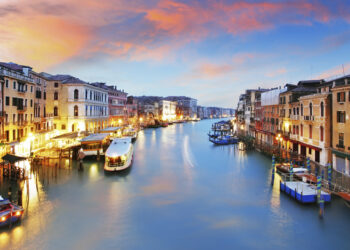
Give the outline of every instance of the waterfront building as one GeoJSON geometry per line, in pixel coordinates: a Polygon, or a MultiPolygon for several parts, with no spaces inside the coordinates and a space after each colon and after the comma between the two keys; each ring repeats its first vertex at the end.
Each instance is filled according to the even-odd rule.
{"type": "Polygon", "coordinates": [[[48,87],[50,98],[53,100],[52,105],[48,106],[49,112],[52,112],[54,117],[54,128],[63,133],[79,131],[85,131],[96,132],[108,126],[108,90],[96,86],[83,81],[78,78],[68,75],[57,75],[49,77],[48,87]]]}
{"type": "Polygon", "coordinates": [[[262,93],[261,94],[261,109],[262,119],[261,126],[262,126],[261,130],[257,129],[256,137],[258,142],[265,143],[272,145],[279,143],[276,139],[277,134],[279,126],[279,95],[287,90],[286,86],[285,88],[275,88],[262,93]]]}
{"type": "Polygon", "coordinates": [[[245,94],[241,94],[239,98],[239,101],[237,105],[236,113],[237,129],[238,133],[243,134],[245,130],[245,116],[244,118],[245,112],[245,100],[246,96],[245,94]]]}
{"type": "Polygon", "coordinates": [[[207,107],[201,106],[197,106],[197,117],[201,119],[205,119],[209,118],[208,109],[207,107]]]}
{"type": "Polygon", "coordinates": [[[108,97],[109,119],[109,123],[108,121],[109,126],[116,126],[124,124],[126,122],[127,114],[126,104],[127,100],[127,93],[122,90],[118,90],[116,86],[108,86],[104,83],[93,83],[91,84],[98,87],[108,91],[108,97]]]}
{"type": "Polygon", "coordinates": [[[184,96],[169,96],[163,99],[177,102],[178,112],[177,110],[178,115],[182,115],[184,119],[191,118],[196,118],[197,116],[197,101],[196,99],[184,96]]]}
{"type": "Polygon", "coordinates": [[[350,174],[350,117],[350,75],[349,75],[330,81],[332,85],[332,149],[332,156],[333,168],[339,172],[344,173],[348,175],[350,174]]]}
{"type": "Polygon", "coordinates": [[[30,149],[30,141],[27,140],[29,136],[34,132],[34,114],[35,84],[31,74],[32,68],[27,66],[20,65],[12,63],[0,63],[0,79],[2,83],[2,112],[1,114],[3,118],[2,127],[1,138],[3,142],[11,143],[13,153],[23,154],[23,155],[27,154],[30,149]],[[27,143],[19,143],[24,141],[27,143]]]}
{"type": "MultiPolygon", "coordinates": [[[[295,140],[291,140],[290,136],[292,132],[292,126],[298,131],[299,122],[295,118],[304,118],[304,111],[305,107],[298,101],[301,96],[309,95],[315,93],[316,93],[317,89],[324,80],[308,80],[306,81],[299,81],[297,85],[287,84],[287,91],[280,94],[279,108],[280,112],[279,129],[278,133],[280,134],[283,139],[282,144],[283,148],[297,152],[305,152],[305,145],[301,145],[295,140]],[[298,110],[300,110],[300,117],[298,114],[298,110]],[[292,112],[294,107],[295,115],[292,112]]],[[[302,133],[301,128],[304,130],[303,125],[300,125],[300,133],[302,133]]]]}
{"type": "Polygon", "coordinates": [[[166,100],[161,100],[159,103],[159,118],[164,121],[171,121],[176,119],[176,114],[177,102],[166,100]]]}
{"type": "Polygon", "coordinates": [[[128,123],[132,124],[136,124],[139,123],[138,118],[138,104],[136,99],[132,96],[128,96],[127,99],[126,105],[127,115],[128,123]]]}
{"type": "Polygon", "coordinates": [[[257,89],[250,89],[246,90],[245,97],[245,112],[244,116],[245,122],[245,133],[249,135],[254,137],[255,135],[255,109],[256,99],[260,98],[261,93],[269,90],[265,89],[261,89],[260,87],[257,89]]]}
{"type": "Polygon", "coordinates": [[[332,121],[331,104],[332,104],[330,86],[326,84],[322,84],[317,90],[317,93],[309,95],[302,96],[299,98],[300,110],[300,115],[298,115],[297,110],[298,107],[293,107],[292,113],[294,120],[300,123],[299,126],[294,124],[291,133],[291,139],[293,143],[293,151],[297,152],[301,155],[308,157],[312,160],[324,166],[331,161],[331,125],[332,121]]]}

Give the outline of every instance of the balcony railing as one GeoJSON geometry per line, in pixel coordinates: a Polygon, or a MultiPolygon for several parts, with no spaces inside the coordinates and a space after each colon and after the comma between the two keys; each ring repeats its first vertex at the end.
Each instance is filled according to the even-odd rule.
{"type": "Polygon", "coordinates": [[[299,120],[299,115],[292,115],[289,117],[293,120],[299,120]]]}
{"type": "Polygon", "coordinates": [[[309,121],[314,121],[314,116],[304,116],[304,120],[309,121]]]}
{"type": "Polygon", "coordinates": [[[10,70],[0,66],[0,75],[1,75],[14,78],[18,80],[26,81],[29,82],[34,83],[34,82],[33,78],[23,75],[15,71],[10,70]]]}

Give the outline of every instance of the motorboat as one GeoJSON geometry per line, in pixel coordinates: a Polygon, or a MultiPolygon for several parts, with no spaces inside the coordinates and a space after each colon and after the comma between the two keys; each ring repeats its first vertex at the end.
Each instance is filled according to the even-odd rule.
{"type": "Polygon", "coordinates": [[[125,137],[127,138],[118,138],[114,139],[108,148],[105,154],[105,159],[104,170],[107,171],[120,171],[126,169],[131,166],[133,159],[133,145],[131,141],[131,138],[125,137]]]}
{"type": "Polygon", "coordinates": [[[0,227],[9,226],[21,220],[23,212],[24,211],[23,208],[12,203],[7,199],[4,199],[1,195],[0,198],[0,227]]]}
{"type": "Polygon", "coordinates": [[[137,130],[136,130],[132,128],[128,129],[127,129],[123,132],[123,136],[126,137],[127,137],[131,138],[131,142],[134,143],[137,139],[138,134],[137,130]]]}

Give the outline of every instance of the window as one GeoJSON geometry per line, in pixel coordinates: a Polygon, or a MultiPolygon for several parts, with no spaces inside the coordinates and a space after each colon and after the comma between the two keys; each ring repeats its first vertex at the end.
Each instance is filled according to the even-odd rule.
{"type": "Polygon", "coordinates": [[[18,98],[14,97],[12,99],[12,106],[17,106],[17,99],[18,98]]]}
{"type": "Polygon", "coordinates": [[[54,116],[58,116],[58,107],[54,107],[54,116]]]}
{"type": "Polygon", "coordinates": [[[74,92],[74,98],[75,100],[79,99],[79,93],[78,89],[75,89],[74,92]]]}
{"type": "Polygon", "coordinates": [[[85,95],[85,99],[88,99],[88,90],[86,90],[85,95]]]}
{"type": "Polygon", "coordinates": [[[311,117],[313,114],[313,107],[311,102],[309,105],[309,113],[311,117]]]}
{"type": "Polygon", "coordinates": [[[58,82],[55,82],[54,85],[55,88],[58,88],[58,84],[59,86],[58,82]]]}
{"type": "Polygon", "coordinates": [[[300,125],[300,135],[303,136],[303,125],[300,125]]]}
{"type": "Polygon", "coordinates": [[[337,101],[340,102],[345,102],[345,92],[338,92],[337,95],[337,101]]]}
{"type": "Polygon", "coordinates": [[[345,118],[346,114],[345,111],[337,111],[337,122],[340,123],[345,123],[345,118]]]}
{"type": "Polygon", "coordinates": [[[322,101],[320,105],[320,112],[321,110],[320,114],[321,112],[321,117],[324,117],[324,104],[322,101]]]}
{"type": "Polygon", "coordinates": [[[43,95],[45,101],[46,99],[46,92],[44,92],[44,97],[43,95]]]}
{"type": "Polygon", "coordinates": [[[324,129],[322,125],[320,128],[320,141],[323,141],[324,139],[324,129]]]}
{"type": "Polygon", "coordinates": [[[6,106],[9,106],[10,104],[10,97],[8,96],[6,96],[6,106]]]}
{"type": "Polygon", "coordinates": [[[64,124],[62,124],[61,127],[62,130],[65,130],[66,129],[66,125],[64,124]]]}
{"type": "Polygon", "coordinates": [[[58,100],[58,92],[54,92],[54,100],[58,100]]]}
{"type": "Polygon", "coordinates": [[[33,99],[31,99],[30,102],[30,107],[33,107],[33,99]]]}
{"type": "Polygon", "coordinates": [[[344,148],[344,133],[339,133],[339,138],[338,147],[344,148]]]}
{"type": "Polygon", "coordinates": [[[33,86],[31,86],[31,92],[33,92],[33,86]]]}
{"type": "Polygon", "coordinates": [[[303,104],[301,104],[301,116],[303,116],[303,104]]]}
{"type": "Polygon", "coordinates": [[[312,139],[312,125],[309,125],[309,138],[312,139]]]}
{"type": "Polygon", "coordinates": [[[16,130],[13,130],[13,140],[16,140],[16,130]]]}
{"type": "Polygon", "coordinates": [[[78,107],[76,104],[74,107],[74,116],[78,116],[78,107]]]}
{"type": "Polygon", "coordinates": [[[309,149],[309,153],[311,156],[312,152],[312,149],[310,147],[309,149]]]}
{"type": "Polygon", "coordinates": [[[5,84],[6,84],[6,88],[8,88],[8,85],[9,81],[10,80],[6,79],[5,84]]]}
{"type": "Polygon", "coordinates": [[[16,89],[16,81],[13,81],[13,89],[16,89]]]}

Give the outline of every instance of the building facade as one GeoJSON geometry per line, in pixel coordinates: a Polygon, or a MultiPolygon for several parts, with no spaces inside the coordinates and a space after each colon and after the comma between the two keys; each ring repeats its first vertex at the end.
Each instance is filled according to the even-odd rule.
{"type": "Polygon", "coordinates": [[[333,168],[339,172],[344,173],[348,175],[350,174],[350,112],[350,75],[333,80],[334,81],[329,82],[332,84],[332,147],[332,158],[333,168]]]}

